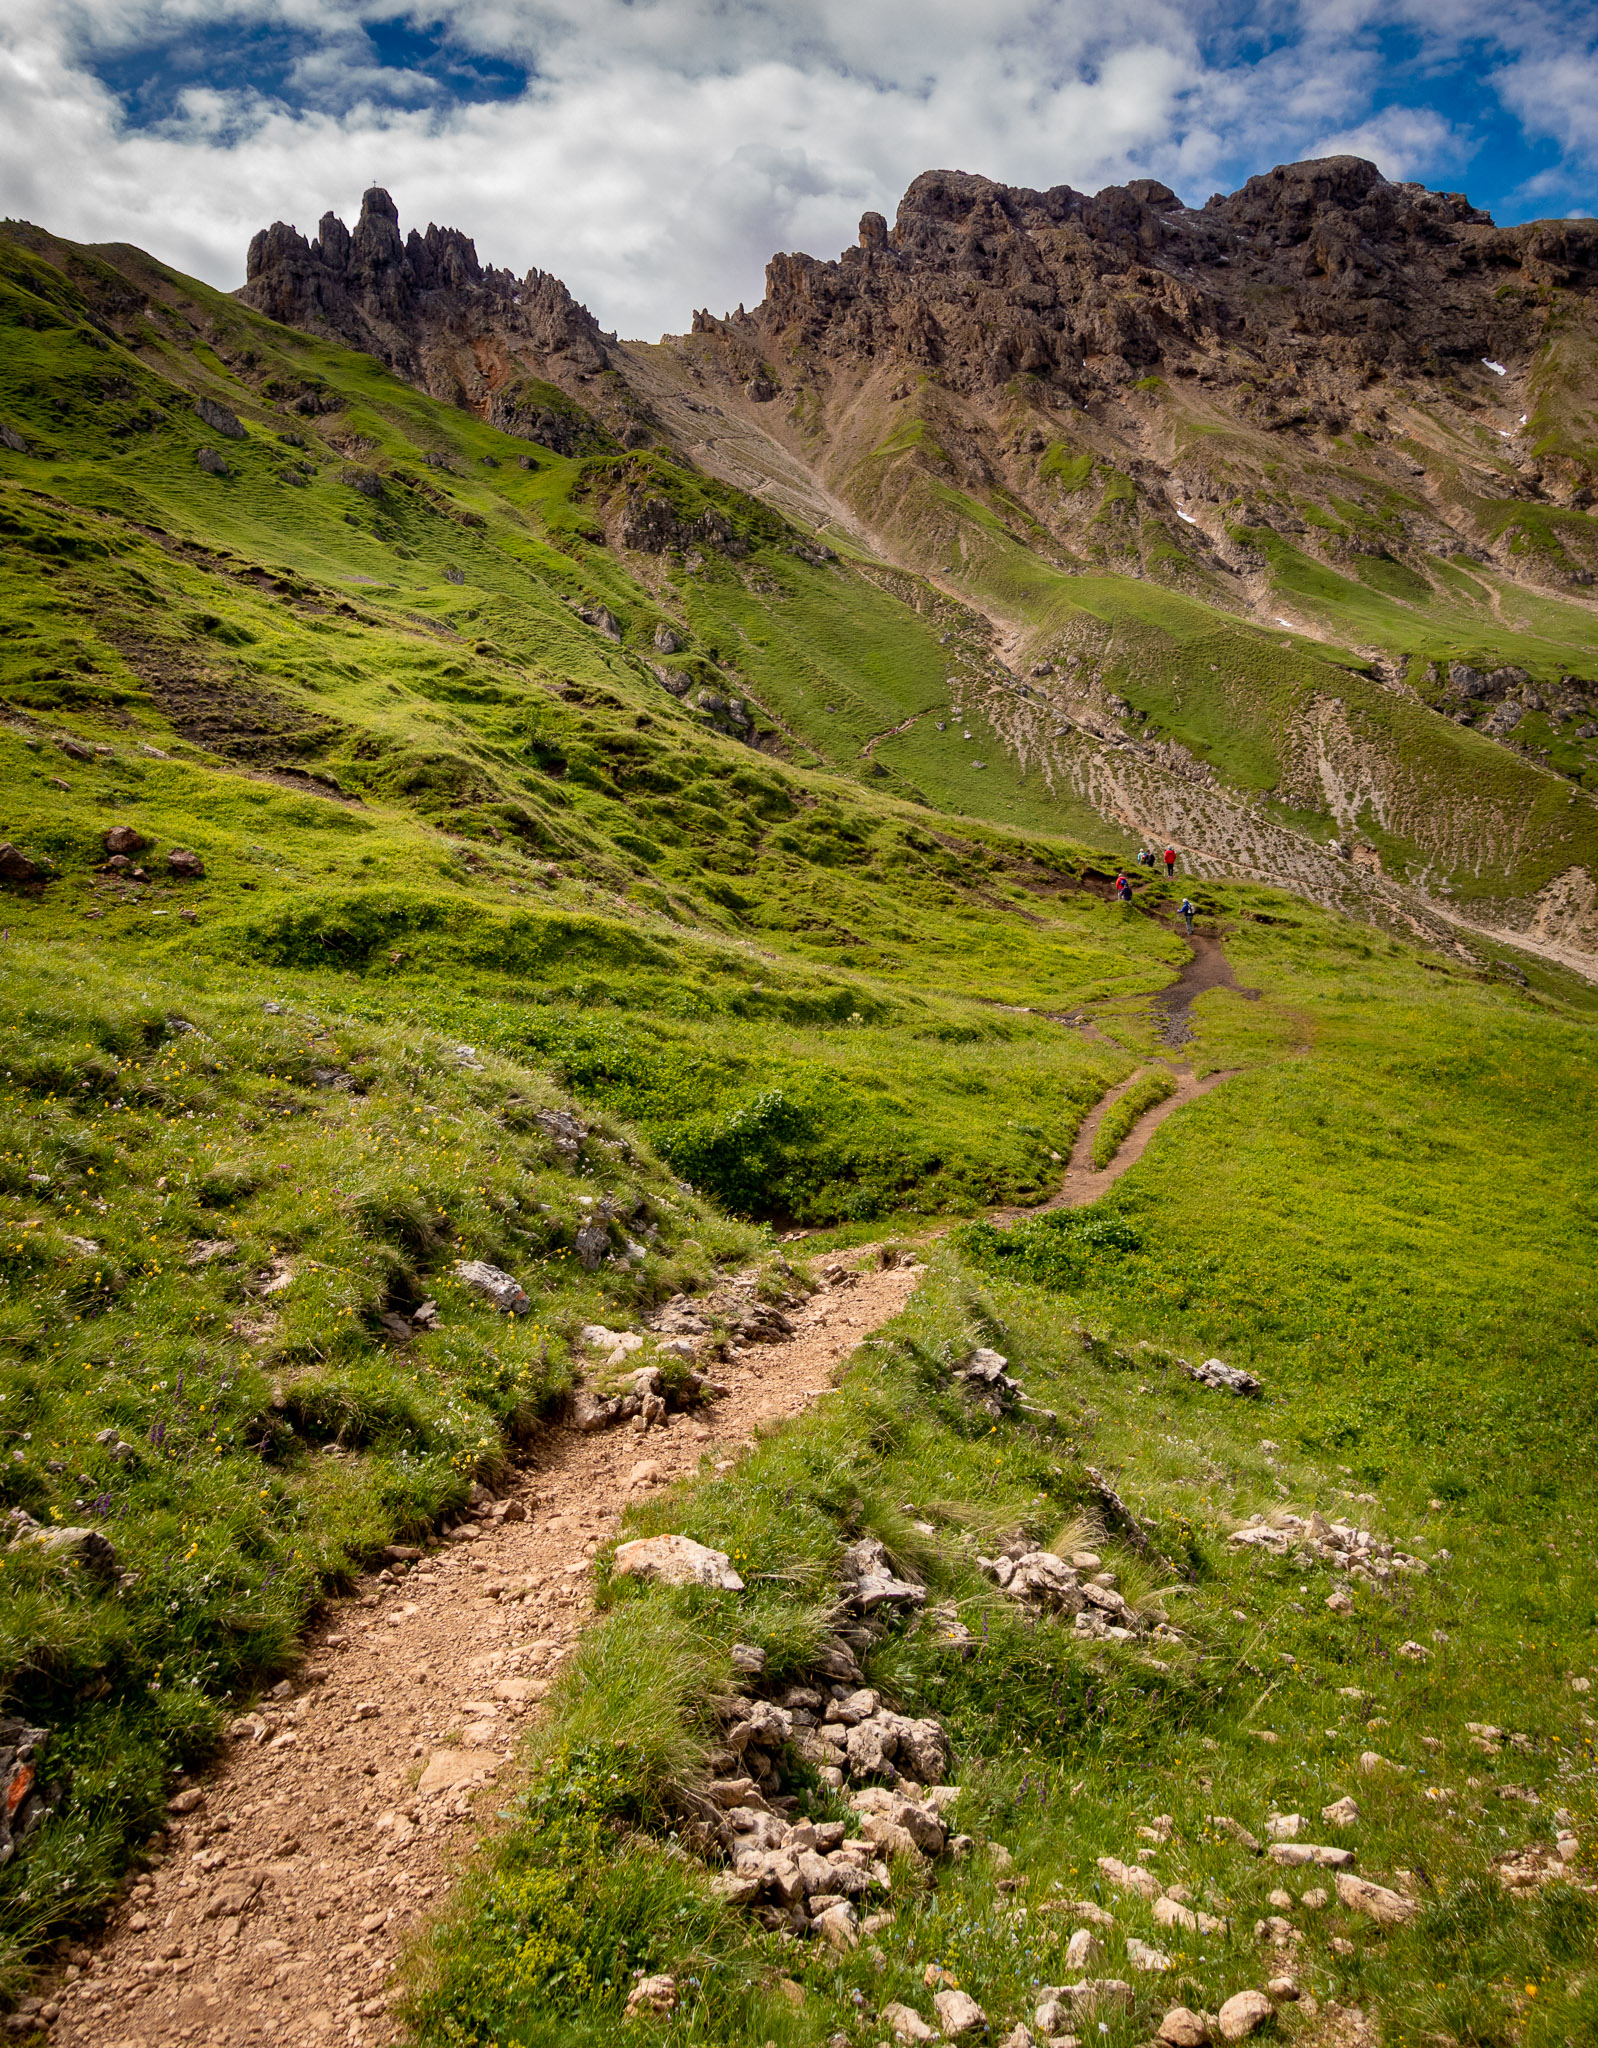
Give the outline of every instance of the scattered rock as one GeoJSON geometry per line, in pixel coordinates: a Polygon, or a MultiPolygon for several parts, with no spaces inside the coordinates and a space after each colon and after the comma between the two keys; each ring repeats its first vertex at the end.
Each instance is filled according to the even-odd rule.
{"type": "Polygon", "coordinates": [[[557,1153],[569,1160],[576,1158],[588,1136],[588,1127],[572,1114],[562,1110],[542,1110],[534,1112],[534,1120],[552,1140],[557,1153]]]}
{"type": "Polygon", "coordinates": [[[845,1899],[838,1899],[835,1903],[829,1904],[811,1919],[811,1931],[836,1948],[847,1950],[857,1947],[860,1938],[858,1917],[852,1905],[845,1899]]]}
{"type": "Polygon", "coordinates": [[[1268,1852],[1271,1861],[1289,1867],[1300,1867],[1311,1865],[1335,1869],[1344,1869],[1356,1861],[1356,1851],[1347,1848],[1287,1842],[1272,1845],[1268,1852]]]}
{"type": "Polygon", "coordinates": [[[937,2038],[937,2033],[915,2009],[898,2002],[890,2002],[881,2009],[880,2017],[897,2041],[915,2044],[931,2041],[937,2038]]]}
{"type": "Polygon", "coordinates": [[[988,2024],[986,2014],[978,2003],[966,1993],[958,1989],[946,1989],[934,1994],[933,2005],[944,2039],[953,2040],[986,2028],[988,2024]]]}
{"type": "Polygon", "coordinates": [[[50,1737],[46,1730],[30,1726],[26,1721],[14,1717],[0,1720],[0,1834],[0,1866],[9,1862],[19,1846],[52,1812],[39,1776],[50,1737]]]}
{"type": "MultiPolygon", "coordinates": [[[[109,1580],[116,1575],[120,1565],[114,1545],[94,1528],[42,1526],[25,1517],[8,1546],[12,1552],[33,1547],[60,1561],[80,1566],[90,1577],[109,1580]]],[[[13,1520],[24,1512],[16,1509],[13,1520]]]]}
{"type": "Polygon", "coordinates": [[[864,1538],[845,1551],[840,1561],[839,1574],[844,1599],[863,1615],[870,1615],[884,1606],[905,1607],[921,1606],[927,1594],[923,1586],[896,1576],[884,1545],[876,1538],[864,1538]]]}
{"type": "Polygon", "coordinates": [[[228,464],[219,452],[207,446],[203,446],[196,451],[197,466],[205,473],[221,476],[226,476],[231,474],[228,464]]]}
{"type": "Polygon", "coordinates": [[[1206,2048],[1211,2038],[1209,2023],[1202,2015],[1180,2005],[1172,2008],[1164,2015],[1155,2038],[1166,2048],[1206,2048]]]}
{"type": "Polygon", "coordinates": [[[227,439],[246,439],[246,430],[233,412],[205,395],[195,397],[194,411],[202,422],[227,439]]]}
{"type": "Polygon", "coordinates": [[[1221,2037],[1228,2041],[1243,2040],[1274,2015],[1273,2003],[1265,1994],[1256,1990],[1245,1990],[1226,2000],[1218,2011],[1217,2024],[1221,2037]]]}
{"type": "Polygon", "coordinates": [[[529,1312],[532,1304],[518,1281],[500,1269],[481,1261],[456,1261],[454,1268],[455,1274],[466,1286],[488,1298],[495,1307],[505,1312],[523,1315],[529,1312]]]}
{"type": "Polygon", "coordinates": [[[168,851],[167,862],[169,870],[175,879],[203,879],[205,874],[204,862],[199,855],[186,848],[176,847],[168,851]]]}
{"type": "Polygon", "coordinates": [[[1144,1973],[1163,1973],[1172,1969],[1172,1961],[1169,1956],[1136,1938],[1128,1936],[1125,1944],[1128,1961],[1135,1970],[1144,1973]]]}
{"type": "Polygon", "coordinates": [[[43,879],[48,871],[10,842],[0,842],[0,878],[10,882],[25,883],[43,879]]]}
{"type": "Polygon", "coordinates": [[[1252,1854],[1259,1855],[1263,1853],[1263,1843],[1239,1822],[1229,1816],[1217,1814],[1206,1815],[1206,1823],[1235,1840],[1252,1854]]]}
{"type": "Polygon", "coordinates": [[[1097,1859],[1097,1867],[1113,1889],[1130,1892],[1151,1901],[1160,1895],[1162,1888],[1153,1873],[1139,1865],[1128,1865],[1116,1858],[1105,1856],[1097,1859]]]}
{"type": "Polygon", "coordinates": [[[1239,1398],[1261,1398],[1264,1391],[1262,1382],[1255,1376],[1241,1369],[1229,1366],[1220,1360],[1212,1358],[1196,1366],[1182,1361],[1183,1370],[1195,1381],[1212,1389],[1227,1392],[1239,1398]]]}
{"type": "Polygon", "coordinates": [[[1321,1809],[1321,1816],[1324,1821],[1340,1827],[1350,1827],[1356,1824],[1360,1817],[1360,1810],[1352,1796],[1345,1796],[1321,1809]]]}
{"type": "Polygon", "coordinates": [[[1371,1918],[1380,1924],[1404,1924],[1414,1919],[1419,1911],[1418,1904],[1399,1893],[1341,1871],[1335,1880],[1338,1898],[1347,1909],[1371,1918]]]}
{"type": "Polygon", "coordinates": [[[131,826],[120,825],[109,828],[102,836],[102,844],[109,855],[129,855],[141,851],[150,844],[148,838],[131,826]]]}
{"type": "Polygon", "coordinates": [[[609,1226],[606,1222],[595,1219],[583,1223],[574,1234],[574,1246],[580,1263],[585,1270],[595,1270],[608,1251],[610,1244],[609,1226]]]}
{"type": "Polygon", "coordinates": [[[627,2000],[626,2013],[630,2017],[643,2013],[667,2014],[674,2010],[677,2002],[675,1978],[662,1974],[643,1978],[632,1989],[627,2000]]]}
{"type": "Polygon", "coordinates": [[[613,1570],[616,1577],[636,1577],[671,1585],[701,1584],[731,1591],[743,1590],[744,1581],[731,1567],[729,1556],[679,1535],[662,1535],[628,1541],[617,1548],[613,1570]]]}

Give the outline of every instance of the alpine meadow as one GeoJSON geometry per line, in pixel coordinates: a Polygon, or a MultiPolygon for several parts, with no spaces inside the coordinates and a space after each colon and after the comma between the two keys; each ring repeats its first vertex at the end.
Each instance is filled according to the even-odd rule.
{"type": "Polygon", "coordinates": [[[0,1006],[0,1661],[0,1999],[12,2038],[62,2048],[377,2048],[898,2048],[1190,2048],[1247,2038],[1325,2048],[1564,2048],[1598,2039],[1598,1296],[1598,223],[1500,227],[1469,202],[1341,156],[1285,166],[1194,209],[1150,179],[1088,195],[929,170],[836,261],[775,255],[763,304],[652,344],[618,340],[550,274],[496,270],[458,229],[409,230],[377,187],[354,225],[263,226],[231,296],[142,254],[0,223],[0,1006]]]}

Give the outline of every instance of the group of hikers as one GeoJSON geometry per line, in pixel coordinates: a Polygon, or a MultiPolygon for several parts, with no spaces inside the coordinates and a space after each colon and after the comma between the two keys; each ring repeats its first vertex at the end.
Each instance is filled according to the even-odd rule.
{"type": "MultiPolygon", "coordinates": [[[[1168,845],[1159,856],[1149,848],[1142,849],[1137,857],[1137,864],[1144,867],[1157,867],[1162,863],[1168,880],[1173,879],[1177,856],[1175,849],[1168,845]]],[[[1115,877],[1114,891],[1118,901],[1129,904],[1132,898],[1132,884],[1122,869],[1115,877]]],[[[1191,938],[1196,912],[1191,902],[1185,895],[1179,908],[1187,933],[1191,938]]]]}

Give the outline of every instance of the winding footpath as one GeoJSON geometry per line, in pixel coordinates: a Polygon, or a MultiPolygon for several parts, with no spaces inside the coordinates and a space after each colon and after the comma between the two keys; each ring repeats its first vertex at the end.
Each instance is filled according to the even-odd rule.
{"type": "MultiPolygon", "coordinates": [[[[697,1470],[724,1470],[766,1432],[830,1392],[837,1369],[868,1335],[901,1312],[919,1279],[919,1265],[877,1268],[875,1247],[834,1262],[786,1342],[743,1349],[718,1371],[726,1397],[644,1433],[551,1431],[518,1475],[515,1490],[425,1558],[400,1557],[325,1612],[307,1639],[300,1673],[238,1722],[224,1761],[176,1794],[155,1866],[124,1893],[95,1941],[78,1947],[45,1998],[56,2048],[240,2048],[270,2041],[274,2048],[373,2048],[399,2039],[391,2010],[399,1951],[447,1901],[460,1862],[482,1833],[475,1802],[498,1805],[514,1775],[519,1727],[547,1692],[591,1616],[591,1560],[636,1498],[697,1470]]],[[[1052,1209],[1092,1203],[1137,1161],[1164,1119],[1228,1077],[1183,1075],[1175,1093],[1140,1117],[1107,1167],[1092,1168],[1093,1140],[1103,1117],[1148,1068],[1110,1090],[1083,1122],[1052,1209]]],[[[1038,1213],[1038,1209],[995,1211],[996,1222],[1038,1213]]]]}

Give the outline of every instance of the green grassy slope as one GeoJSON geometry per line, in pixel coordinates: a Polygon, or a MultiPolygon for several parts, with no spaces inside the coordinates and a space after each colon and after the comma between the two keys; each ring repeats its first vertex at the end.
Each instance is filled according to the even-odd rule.
{"type": "MultiPolygon", "coordinates": [[[[1531,894],[1575,863],[1592,870],[1598,855],[1598,756],[1553,720],[1534,714],[1518,734],[1521,748],[1550,752],[1548,768],[1439,714],[1446,694],[1437,679],[1455,659],[1486,667],[1514,665],[1544,684],[1598,670],[1598,627],[1590,608],[1523,591],[1494,570],[1479,572],[1479,603],[1451,593],[1444,564],[1437,589],[1420,583],[1406,602],[1312,561],[1276,532],[1237,527],[1236,539],[1262,552],[1289,623],[1285,631],[1235,616],[1196,591],[1168,588],[1145,577],[1058,568],[1021,534],[974,516],[961,522],[961,553],[948,581],[993,614],[1025,627],[1028,655],[1087,657],[1102,684],[1134,707],[1138,738],[1176,740],[1234,790],[1271,797],[1285,819],[1330,836],[1354,820],[1336,818],[1317,772],[1312,734],[1318,710],[1334,703],[1350,728],[1348,756],[1373,795],[1356,819],[1394,866],[1445,884],[1462,898],[1531,894]],[[1405,664],[1413,687],[1400,694],[1382,685],[1371,663],[1374,654],[1405,664]]],[[[911,547],[927,515],[907,484],[888,529],[911,547]]],[[[905,760],[897,742],[887,758],[905,760]]]]}
{"type": "MultiPolygon", "coordinates": [[[[877,2040],[891,2000],[931,2017],[932,1989],[953,1982],[979,2000],[995,2039],[1034,2017],[1043,1986],[1121,1977],[1133,1998],[1089,2015],[1090,2039],[1143,2043],[1172,2004],[1214,2014],[1232,1993],[1292,1977],[1265,2039],[1335,2041],[1357,2007],[1385,2041],[1556,2047],[1594,2030],[1594,1724],[1592,1291],[1587,1250],[1595,1193],[1585,1136],[1598,1080],[1591,1035],[1381,946],[1336,975],[1306,933],[1251,926],[1235,950],[1299,1049],[1188,1109],[1099,1208],[956,1232],[900,1322],[855,1361],[836,1402],[771,1440],[744,1466],[633,1510],[622,1536],[671,1529],[737,1554],[748,1590],[732,1596],[611,1585],[610,1606],[530,1747],[534,1783],[415,1967],[413,2021],[423,2043],[643,2038],[619,2011],[637,1974],[674,1972],[680,2005],[649,2033],[676,2042],[877,2040]],[[719,1731],[703,1705],[732,1686],[731,1643],[764,1647],[769,1692],[809,1670],[843,1546],[869,1532],[976,1637],[965,1655],[917,1621],[878,1628],[865,1673],[897,1712],[939,1716],[954,1740],[955,1825],[977,1841],[966,1863],[894,1861],[886,1920],[849,1952],[756,1932],[667,1834],[719,1731]],[[1090,1547],[1149,1619],[1166,1615],[1182,1640],[1081,1643],[1064,1621],[1019,1616],[974,1563],[1015,1532],[1063,1552],[1090,1547]],[[1344,1581],[1320,1560],[1239,1550],[1225,1540],[1248,1516],[1290,1510],[1358,1521],[1431,1567],[1383,1587],[1344,1581]],[[1264,1839],[1274,1813],[1306,1815],[1298,1839],[1354,1850],[1357,1874],[1409,1899],[1405,1924],[1382,1927],[1339,1904],[1330,1873],[1253,1857],[1208,1817],[1223,1813],[1264,1839]],[[977,1344],[996,1345],[1046,1417],[978,1410],[950,1373],[977,1344]],[[1105,1855],[1147,1867],[1220,1930],[1165,1925],[1099,1870],[1105,1855]],[[1201,1389],[1174,1362],[1218,1354],[1264,1379],[1263,1405],[1201,1389]],[[1064,1955],[1083,1900],[1113,1918],[1086,1968],[1064,1955]],[[1498,1872],[1530,1851],[1563,1873],[1517,1894],[1498,1872]],[[1143,1520],[1145,1551],[1104,1508],[1100,1475],[1143,1520]],[[1150,1975],[1129,1966],[1126,1936],[1168,1958],[1150,1975]],[[1325,1821],[1321,1809],[1352,1795],[1358,1819],[1325,1821]],[[1561,1831],[1581,1846],[1558,1865],[1561,1831]]],[[[1238,1057],[1237,998],[1203,997],[1198,1052],[1205,1065],[1238,1057]]],[[[795,1757],[788,1766],[801,1817],[856,1819],[795,1757]]]]}
{"type": "Polygon", "coordinates": [[[168,1772],[208,1751],[225,1707],[282,1670],[304,1612],[391,1538],[433,1526],[561,1397],[574,1329],[597,1313],[623,1317],[766,1243],[722,1213],[845,1222],[1042,1195],[1087,1106],[1130,1062],[1039,1013],[1161,984],[1182,952],[1161,923],[1109,910],[1093,859],[1065,843],[939,815],[892,778],[829,772],[760,713],[732,718],[757,663],[774,684],[849,683],[852,646],[885,689],[943,670],[936,633],[905,600],[844,565],[811,563],[763,509],[657,468],[646,481],[691,513],[709,504],[747,537],[747,552],[621,567],[601,519],[635,462],[568,463],[423,400],[363,358],[289,335],[124,250],[98,256],[3,238],[0,735],[11,864],[4,886],[3,1503],[44,1525],[103,1529],[119,1576],[97,1580],[27,1544],[3,1561],[4,1679],[12,1705],[51,1731],[64,1809],[0,1875],[5,1973],[59,1928],[89,1921],[159,1808],[168,1772]],[[526,1322],[499,1319],[452,1277],[471,1256],[513,1266],[535,1299],[526,1322]],[[584,1183],[614,1209],[599,1265],[573,1258],[584,1183]],[[575,1095],[591,1135],[573,1163],[536,1112],[575,1095]],[[400,1351],[384,1318],[436,1298],[441,1326],[400,1351]],[[669,623],[685,644],[659,662],[690,694],[662,686],[653,636],[669,623]],[[106,867],[107,831],[137,835],[121,867],[106,867]]]}
{"type": "MultiPolygon", "coordinates": [[[[625,1318],[726,1264],[771,1258],[770,1223],[800,1220],[856,1235],[1046,1194],[1088,1106],[1150,1046],[1137,1003],[1183,960],[1164,883],[1112,908],[1104,859],[1046,829],[1057,816],[995,755],[989,782],[931,745],[951,666],[990,663],[990,642],[963,606],[861,560],[826,561],[764,508],[655,455],[565,460],[423,399],[364,358],[285,332],[128,251],[82,252],[18,230],[0,237],[0,700],[5,842],[0,1159],[0,1504],[47,1527],[95,1526],[116,1550],[116,1575],[99,1580],[28,1542],[0,1558],[0,1664],[11,1707],[51,1730],[62,1811],[0,1873],[0,1983],[63,1929],[89,1922],[156,1814],[171,1769],[207,1754],[224,1710],[284,1669],[305,1611],[397,1535],[432,1529],[559,1401],[583,1320],[625,1318]],[[723,522],[738,544],[643,556],[616,544],[628,493],[723,522]],[[533,1298],[526,1321],[500,1319],[453,1274],[474,1256],[511,1267],[533,1298]],[[895,745],[926,750],[882,775],[871,739],[925,710],[895,745]],[[587,1197],[611,1210],[595,1265],[575,1255],[587,1197]],[[402,1347],[385,1320],[432,1298],[441,1321],[402,1347]],[[591,1127],[575,1158],[538,1117],[560,1104],[591,1127]],[[1111,1045],[1055,1021],[1086,1004],[1115,1022],[1111,1045]],[[131,828],[133,866],[106,868],[105,833],[131,828]]],[[[1261,1179],[1298,1114],[1306,1015],[1359,1021],[1382,1090],[1432,1088],[1386,1067],[1469,1014],[1522,1047],[1529,1100],[1581,1096],[1585,998],[1546,973],[1517,995],[1452,970],[1443,996],[1417,959],[1263,889],[1206,890],[1200,909],[1263,935],[1241,978],[1270,985],[1260,1006],[1213,998],[1200,1058],[1253,1069],[1261,1179]]],[[[1447,1233],[1428,1246],[1440,1284],[1464,1256],[1447,1233]]],[[[1189,1155],[1171,1127],[1149,1165],[1189,1155]]]]}

